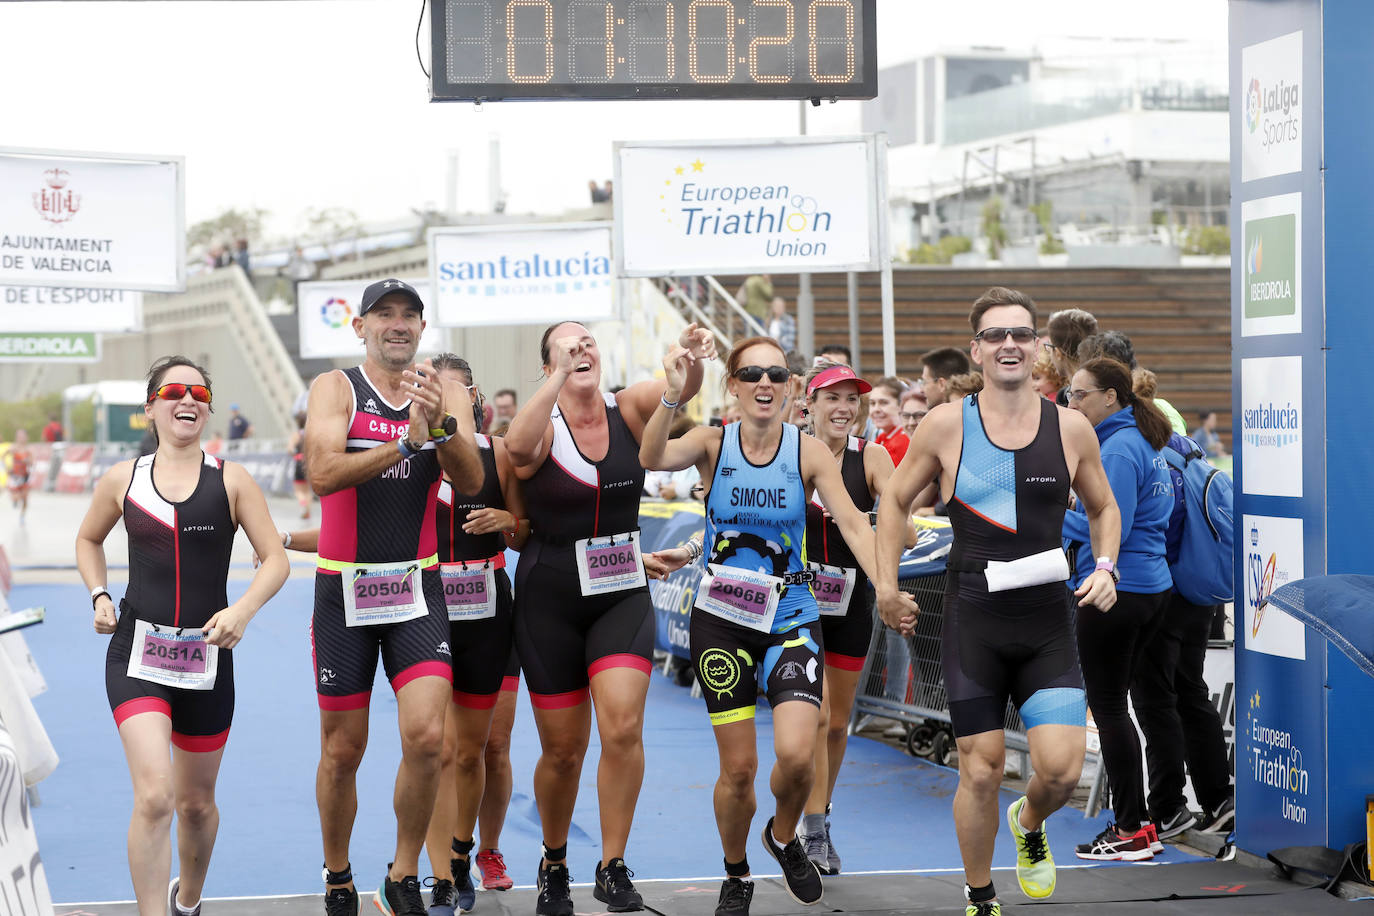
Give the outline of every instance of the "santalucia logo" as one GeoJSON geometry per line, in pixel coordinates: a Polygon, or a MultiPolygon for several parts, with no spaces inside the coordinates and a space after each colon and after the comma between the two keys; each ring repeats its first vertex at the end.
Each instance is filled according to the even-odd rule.
{"type": "Polygon", "coordinates": [[[1255,446],[1266,447],[1282,447],[1299,442],[1301,431],[1299,410],[1290,402],[1280,405],[1269,401],[1243,411],[1243,434],[1246,441],[1255,446]]]}
{"type": "Polygon", "coordinates": [[[660,211],[666,220],[688,237],[713,236],[760,237],[764,243],[764,256],[771,258],[822,255],[826,253],[828,242],[815,236],[832,231],[832,212],[821,209],[817,200],[785,184],[767,185],[731,182],[708,176],[705,163],[699,157],[689,166],[676,166],[665,182],[660,211]]]}
{"type": "Polygon", "coordinates": [[[536,279],[570,279],[608,275],[611,271],[610,257],[603,255],[595,255],[585,250],[581,255],[552,257],[538,253],[525,257],[502,255],[498,258],[478,261],[444,261],[439,264],[439,278],[444,281],[536,279]]]}
{"type": "Polygon", "coordinates": [[[1266,150],[1275,145],[1299,139],[1299,110],[1300,102],[1299,83],[1286,83],[1283,79],[1265,86],[1258,78],[1252,78],[1246,93],[1246,120],[1249,133],[1261,132],[1261,144],[1266,150]]]}

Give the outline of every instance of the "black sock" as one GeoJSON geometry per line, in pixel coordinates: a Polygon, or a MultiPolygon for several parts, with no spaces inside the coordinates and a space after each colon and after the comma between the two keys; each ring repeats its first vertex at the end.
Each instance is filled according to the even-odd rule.
{"type": "Polygon", "coordinates": [[[323,867],[325,871],[325,883],[328,885],[345,885],[352,882],[353,878],[351,871],[351,863],[346,863],[345,868],[339,872],[330,871],[326,863],[323,867]]]}
{"type": "Polygon", "coordinates": [[[750,867],[746,858],[737,863],[732,863],[727,860],[724,861],[725,871],[728,877],[743,878],[750,874],[750,867]]]}
{"type": "Polygon", "coordinates": [[[990,881],[986,886],[977,888],[966,885],[966,890],[967,898],[970,903],[979,903],[990,902],[996,898],[996,893],[993,883],[990,881]]]}

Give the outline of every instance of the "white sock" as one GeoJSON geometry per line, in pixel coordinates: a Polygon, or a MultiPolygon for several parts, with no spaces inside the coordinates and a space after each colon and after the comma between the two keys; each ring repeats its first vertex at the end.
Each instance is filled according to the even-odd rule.
{"type": "Polygon", "coordinates": [[[187,907],[181,904],[179,900],[175,900],[176,911],[183,916],[193,916],[196,912],[200,905],[200,901],[191,907],[187,907]]]}

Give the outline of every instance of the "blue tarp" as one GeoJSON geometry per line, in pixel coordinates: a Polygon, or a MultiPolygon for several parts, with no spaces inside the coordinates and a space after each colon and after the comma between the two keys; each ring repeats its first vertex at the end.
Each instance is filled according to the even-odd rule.
{"type": "Polygon", "coordinates": [[[1326,638],[1364,672],[1374,678],[1374,576],[1346,574],[1305,578],[1287,584],[1275,590],[1268,599],[1268,603],[1297,619],[1326,638]]]}

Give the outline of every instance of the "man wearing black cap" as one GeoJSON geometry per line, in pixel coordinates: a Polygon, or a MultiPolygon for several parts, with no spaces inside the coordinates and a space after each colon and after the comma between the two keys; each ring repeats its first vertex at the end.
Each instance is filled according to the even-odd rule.
{"type": "Polygon", "coordinates": [[[349,861],[349,843],[357,806],[355,775],[367,743],[368,709],[378,654],[397,697],[402,756],[394,792],[397,850],[376,895],[377,907],[390,916],[425,916],[418,877],[418,859],[437,790],[445,708],[451,693],[451,652],[433,516],[441,469],[465,491],[476,491],[484,476],[475,443],[470,397],[460,384],[442,384],[431,363],[413,363],[424,324],[422,299],[408,283],[390,278],[367,286],[352,326],[367,349],[362,366],[320,375],[311,386],[306,436],[310,482],[321,498],[322,517],[311,637],[321,721],[321,754],[316,784],[325,858],[326,912],[332,916],[357,916],[359,904],[349,861]]]}

